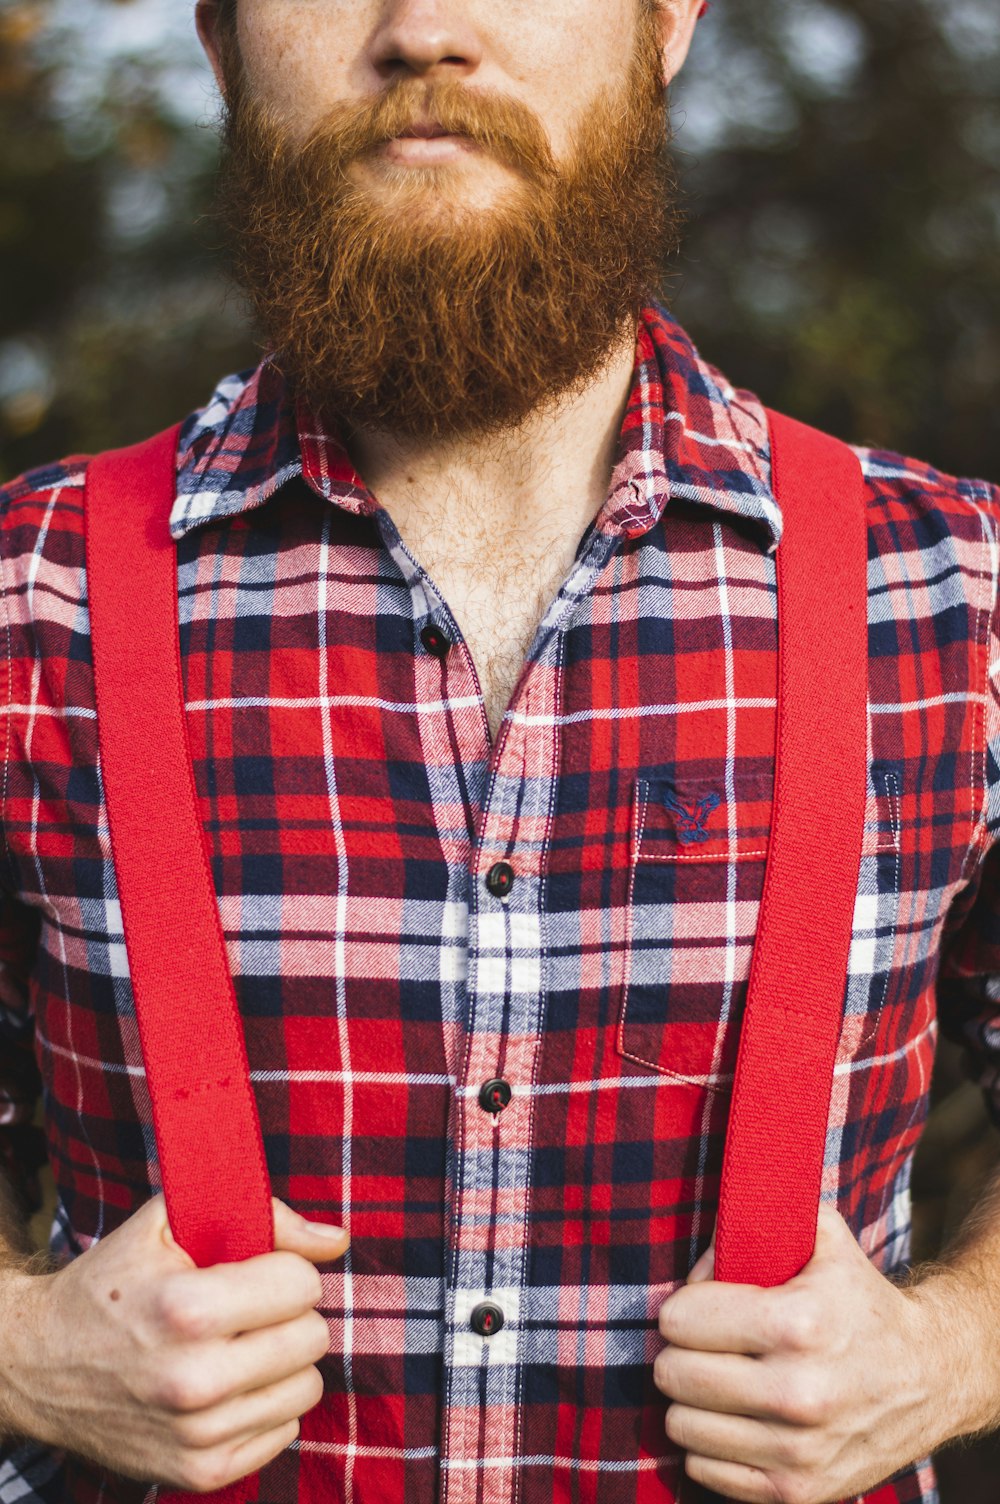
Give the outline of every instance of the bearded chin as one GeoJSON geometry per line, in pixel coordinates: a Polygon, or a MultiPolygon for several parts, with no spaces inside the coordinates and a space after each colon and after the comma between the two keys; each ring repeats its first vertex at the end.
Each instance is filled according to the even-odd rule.
{"type": "Polygon", "coordinates": [[[572,161],[552,171],[526,171],[486,209],[463,206],[456,192],[457,169],[416,170],[396,194],[375,192],[319,139],[294,151],[271,119],[230,90],[220,204],[234,251],[236,276],[247,295],[272,357],[292,388],[326,424],[385,428],[400,436],[429,440],[502,433],[587,384],[634,333],[642,303],[660,293],[665,262],[677,243],[680,216],[657,53],[647,45],[637,57],[627,91],[603,98],[578,137],[572,161]]]}

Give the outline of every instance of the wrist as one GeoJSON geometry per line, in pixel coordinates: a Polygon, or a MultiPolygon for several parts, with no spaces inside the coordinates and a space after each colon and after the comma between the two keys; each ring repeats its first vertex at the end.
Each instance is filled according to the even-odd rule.
{"type": "Polygon", "coordinates": [[[4,1339],[0,1347],[0,1440],[13,1437],[43,1441],[38,1432],[38,1408],[26,1391],[24,1378],[31,1369],[30,1353],[39,1336],[38,1301],[52,1276],[26,1274],[18,1268],[0,1268],[0,1327],[4,1339]]]}
{"type": "Polygon", "coordinates": [[[994,1315],[979,1291],[955,1269],[939,1266],[906,1292],[911,1301],[917,1325],[914,1348],[923,1376],[922,1390],[926,1398],[925,1430],[928,1440],[925,1450],[932,1451],[958,1438],[994,1429],[1000,1421],[1000,1366],[993,1350],[994,1315]]]}

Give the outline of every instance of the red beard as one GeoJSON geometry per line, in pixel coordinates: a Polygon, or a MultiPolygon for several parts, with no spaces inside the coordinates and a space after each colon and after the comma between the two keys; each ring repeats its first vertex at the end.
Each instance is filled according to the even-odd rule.
{"type": "Polygon", "coordinates": [[[585,117],[568,161],[556,164],[542,125],[530,109],[507,97],[453,80],[439,85],[406,79],[364,102],[338,105],[299,146],[252,98],[233,53],[229,53],[220,207],[234,247],[236,272],[278,367],[318,415],[425,439],[502,432],[592,380],[635,328],[642,303],[660,293],[664,264],[677,243],[680,220],[655,15],[643,9],[633,63],[624,85],[604,91],[585,117]],[[431,116],[448,132],[467,136],[511,172],[487,209],[464,207],[457,193],[466,176],[460,168],[378,168],[383,191],[372,192],[364,156],[403,132],[421,115],[431,116]]]}

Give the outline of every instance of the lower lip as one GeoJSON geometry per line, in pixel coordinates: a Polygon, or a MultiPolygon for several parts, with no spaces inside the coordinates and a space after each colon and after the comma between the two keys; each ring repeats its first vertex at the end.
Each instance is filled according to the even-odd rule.
{"type": "Polygon", "coordinates": [[[406,137],[395,138],[383,145],[382,152],[389,161],[404,165],[434,165],[455,160],[475,149],[475,144],[469,137],[454,135],[432,138],[406,137]]]}

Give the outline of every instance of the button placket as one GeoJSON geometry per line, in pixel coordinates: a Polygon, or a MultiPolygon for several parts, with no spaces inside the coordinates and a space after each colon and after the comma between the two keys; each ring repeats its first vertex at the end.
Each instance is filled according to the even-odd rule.
{"type": "Polygon", "coordinates": [[[515,876],[514,869],[508,861],[501,861],[496,863],[489,869],[485,880],[488,891],[496,898],[503,899],[508,897],[514,884],[515,876]]]}
{"type": "MultiPolygon", "coordinates": [[[[454,1421],[444,1431],[444,1455],[466,1460],[478,1445],[475,1418],[484,1402],[503,1411],[505,1420],[491,1437],[490,1453],[499,1457],[516,1454],[516,1413],[505,1407],[511,1365],[517,1362],[522,1340],[519,1316],[525,1276],[524,1253],[529,1207],[530,1090],[539,1042],[544,991],[542,894],[548,831],[549,790],[557,769],[557,723],[549,689],[559,677],[539,663],[539,673],[526,681],[517,714],[498,747],[469,876],[469,942],[466,993],[469,1039],[459,1091],[461,1095],[452,1274],[455,1301],[449,1335],[449,1409],[454,1421]],[[479,1370],[488,1363],[485,1391],[479,1370]],[[485,1327],[479,1318],[492,1307],[485,1327]]],[[[448,1475],[449,1504],[472,1504],[475,1475],[452,1471],[448,1475]]]]}
{"type": "Polygon", "coordinates": [[[477,1334],[486,1338],[496,1335],[503,1327],[505,1323],[505,1317],[502,1308],[492,1301],[484,1301],[475,1306],[470,1317],[470,1325],[477,1334]]]}
{"type": "Polygon", "coordinates": [[[497,1117],[510,1103],[512,1096],[512,1089],[509,1082],[501,1078],[494,1078],[484,1083],[479,1094],[479,1104],[484,1111],[497,1117]]]}
{"type": "Polygon", "coordinates": [[[450,638],[438,627],[432,623],[427,623],[420,632],[420,640],[426,651],[436,658],[442,661],[447,657],[452,645],[450,638]]]}

